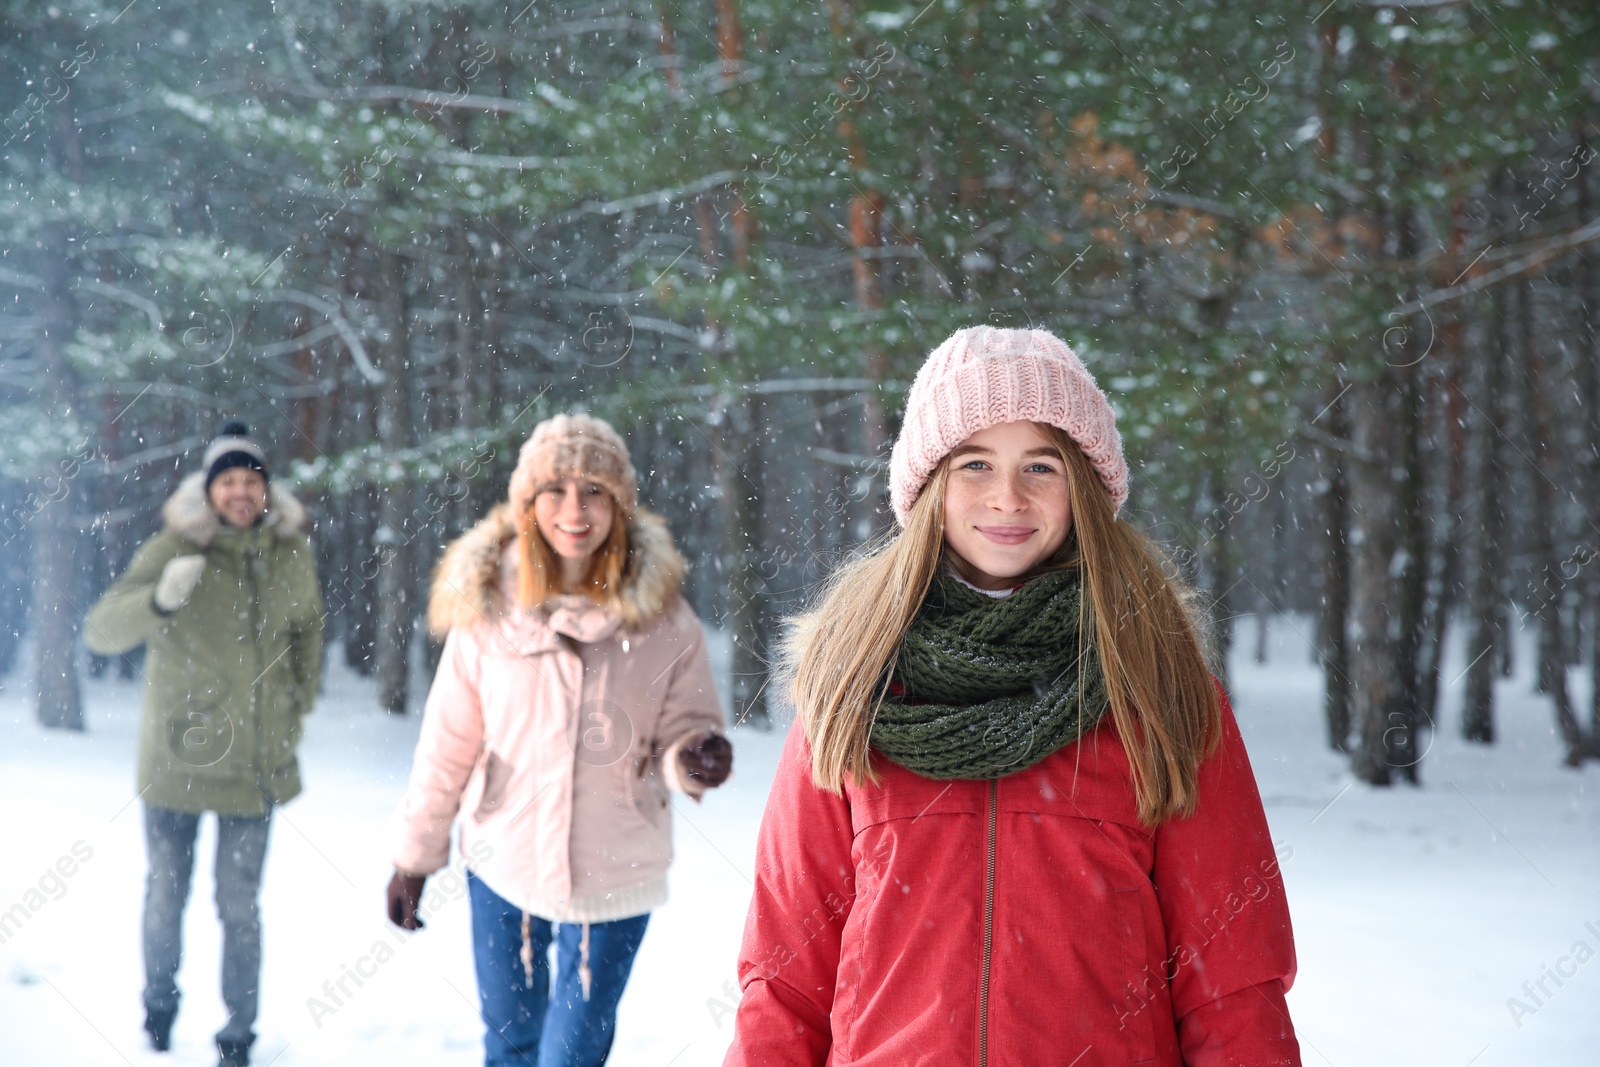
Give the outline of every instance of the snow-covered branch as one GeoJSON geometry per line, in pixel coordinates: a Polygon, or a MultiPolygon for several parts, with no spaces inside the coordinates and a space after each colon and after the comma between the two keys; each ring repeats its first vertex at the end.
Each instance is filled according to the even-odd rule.
{"type": "Polygon", "coordinates": [[[612,201],[582,204],[572,212],[552,220],[551,225],[560,225],[574,220],[581,215],[613,216],[650,207],[663,207],[730,184],[740,176],[735,171],[720,171],[680,186],[661,189],[612,201]]]}
{"type": "Polygon", "coordinates": [[[88,278],[80,278],[77,282],[76,288],[99,294],[128,305],[142,312],[148,320],[152,330],[160,333],[164,328],[164,320],[159,308],[154,302],[141,295],[111,284],[88,278]]]}
{"type": "Polygon", "coordinates": [[[810,458],[834,466],[840,466],[855,470],[877,472],[887,467],[887,461],[882,458],[842,452],[830,449],[813,447],[808,454],[810,458]]]}
{"type": "Polygon", "coordinates": [[[863,377],[849,378],[812,378],[770,379],[760,381],[710,384],[688,386],[662,391],[662,395],[670,399],[705,399],[721,395],[775,395],[829,392],[851,392],[879,389],[888,392],[904,391],[908,387],[908,383],[893,380],[883,381],[863,377]]]}
{"type": "MultiPolygon", "coordinates": [[[[476,94],[450,93],[444,91],[400,86],[374,86],[351,89],[330,89],[310,84],[288,82],[258,83],[252,87],[256,93],[268,93],[297,98],[339,102],[383,104],[392,103],[412,104],[434,111],[448,109],[500,114],[511,114],[537,121],[547,118],[547,109],[525,101],[476,94]]],[[[571,110],[576,104],[554,90],[540,86],[539,96],[549,105],[561,110],[571,110]]]]}
{"type": "Polygon", "coordinates": [[[16,288],[29,290],[43,288],[43,281],[36,276],[19,272],[6,268],[0,267],[0,284],[12,286],[16,288]]]}
{"type": "Polygon", "coordinates": [[[315,295],[298,290],[281,288],[263,292],[259,298],[269,301],[301,304],[323,314],[337,331],[354,359],[363,377],[371,384],[382,384],[387,380],[386,375],[373,364],[367,354],[358,333],[345,317],[338,306],[315,295]]]}

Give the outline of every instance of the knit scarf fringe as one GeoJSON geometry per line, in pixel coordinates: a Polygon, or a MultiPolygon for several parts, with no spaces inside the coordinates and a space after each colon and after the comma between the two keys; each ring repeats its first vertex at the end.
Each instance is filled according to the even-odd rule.
{"type": "Polygon", "coordinates": [[[1077,567],[1049,572],[1004,599],[992,598],[940,574],[907,632],[897,657],[894,678],[903,692],[885,698],[871,728],[871,743],[887,758],[922,776],[942,780],[999,778],[1034,765],[1094,727],[1109,706],[1103,675],[1094,647],[1092,618],[1085,613],[1087,636],[1080,654],[1081,577],[1077,567]]]}

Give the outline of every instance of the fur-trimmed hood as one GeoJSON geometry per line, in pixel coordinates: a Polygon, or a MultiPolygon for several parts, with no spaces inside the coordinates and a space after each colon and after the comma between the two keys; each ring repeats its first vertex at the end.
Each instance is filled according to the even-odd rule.
{"type": "MultiPolygon", "coordinates": [[[[515,552],[507,550],[517,537],[510,504],[500,503],[481,521],[449,545],[434,570],[428,609],[429,632],[441,640],[451,629],[508,613],[508,606],[515,604],[516,574],[515,552]]],[[[639,507],[628,526],[628,555],[618,589],[612,590],[599,606],[629,629],[640,628],[666,611],[679,591],[686,566],[662,517],[639,507]]]]}
{"type": "MultiPolygon", "coordinates": [[[[185,477],[178,488],[162,507],[162,515],[166,529],[203,548],[207,547],[224,526],[223,520],[210,505],[205,489],[203,473],[194,473],[185,477]]],[[[304,506],[284,484],[274,481],[268,483],[268,505],[262,523],[280,534],[302,533],[307,516],[304,506]]]]}

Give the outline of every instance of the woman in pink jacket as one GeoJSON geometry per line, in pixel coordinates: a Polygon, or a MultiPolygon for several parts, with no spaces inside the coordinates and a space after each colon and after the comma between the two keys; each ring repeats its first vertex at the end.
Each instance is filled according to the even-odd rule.
{"type": "Polygon", "coordinates": [[[487,1066],[586,1067],[605,1063],[614,1031],[616,1009],[652,909],[665,902],[671,851],[670,791],[698,797],[727,778],[732,760],[699,621],[678,592],[684,565],[661,518],[636,507],[636,477],[623,441],[608,424],[576,413],[541,423],[521,451],[507,501],[449,547],[436,570],[429,606],[430,628],[445,639],[399,815],[399,843],[387,901],[392,922],[417,930],[425,877],[447,864],[450,832],[459,816],[461,857],[466,864],[487,1066]],[[558,950],[553,984],[547,952],[553,940],[558,950]]]}
{"type": "Polygon", "coordinates": [[[899,534],[845,567],[789,636],[785,662],[799,717],[781,760],[758,839],[754,894],[738,966],[742,991],[729,1067],[953,1065],[1299,1065],[1299,1052],[1284,1000],[1296,967],[1283,883],[1248,760],[1227,701],[1208,669],[1186,591],[1150,542],[1116,517],[1127,496],[1128,471],[1110,407],[1081,360],[1049,332],[978,327],[959,331],[933,353],[914,382],[889,472],[899,534]]]}

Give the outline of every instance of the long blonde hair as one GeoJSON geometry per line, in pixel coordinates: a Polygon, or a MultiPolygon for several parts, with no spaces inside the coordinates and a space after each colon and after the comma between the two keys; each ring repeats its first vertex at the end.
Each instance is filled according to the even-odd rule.
{"type": "MultiPolygon", "coordinates": [[[[519,606],[524,610],[531,609],[564,592],[562,588],[560,561],[538,528],[534,498],[530,498],[524,514],[517,523],[519,545],[518,590],[519,606]]],[[[618,588],[628,554],[628,522],[613,496],[612,526],[605,541],[591,556],[578,588],[569,592],[587,596],[598,603],[605,603],[608,593],[618,588]]]]}
{"type": "MultiPolygon", "coordinates": [[[[1216,748],[1220,734],[1220,701],[1204,650],[1206,629],[1194,596],[1154,543],[1127,523],[1116,521],[1109,495],[1086,456],[1067,433],[1054,426],[1035,424],[1052,440],[1066,464],[1073,520],[1066,543],[1049,566],[1079,566],[1084,578],[1084,607],[1093,619],[1093,640],[1104,674],[1113,722],[1131,765],[1140,818],[1148,827],[1195,810],[1199,763],[1216,748]]],[[[840,793],[847,782],[880,781],[870,756],[871,725],[892,677],[899,646],[944,560],[944,497],[950,467],[947,455],[925,485],[903,530],[875,544],[840,568],[826,583],[813,609],[792,619],[783,641],[780,670],[811,748],[813,780],[817,787],[840,793]]]]}

